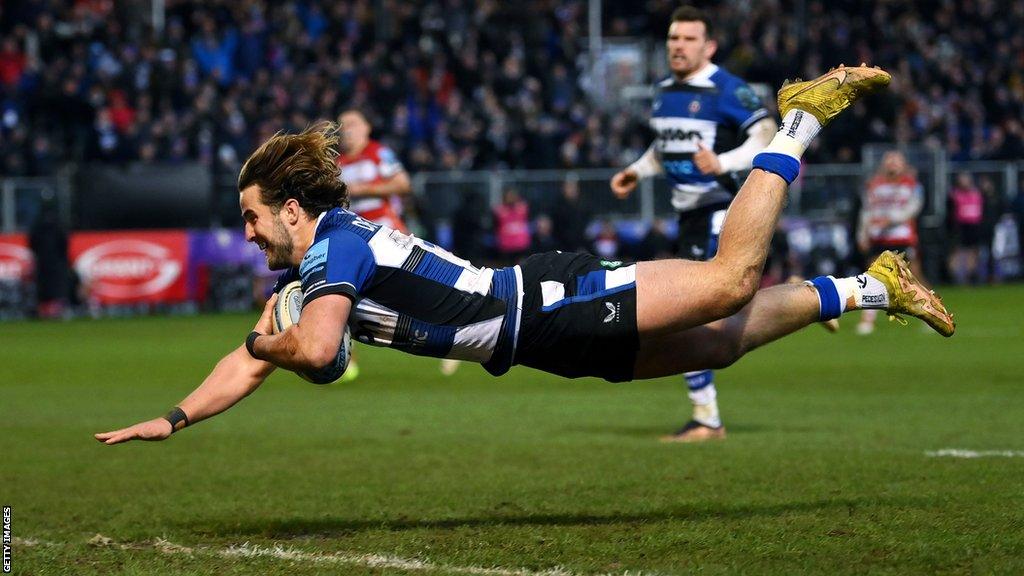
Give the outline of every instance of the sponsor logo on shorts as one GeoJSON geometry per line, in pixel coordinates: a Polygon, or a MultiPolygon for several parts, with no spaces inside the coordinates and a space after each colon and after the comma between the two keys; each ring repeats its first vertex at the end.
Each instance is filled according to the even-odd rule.
{"type": "Polygon", "coordinates": [[[604,304],[608,312],[607,316],[604,318],[603,323],[619,322],[621,303],[619,302],[614,303],[610,302],[605,302],[604,304]]]}

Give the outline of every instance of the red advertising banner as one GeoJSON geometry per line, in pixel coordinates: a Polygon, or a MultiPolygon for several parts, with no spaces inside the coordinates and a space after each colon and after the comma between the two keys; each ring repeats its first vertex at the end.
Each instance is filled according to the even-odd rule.
{"type": "Polygon", "coordinates": [[[31,276],[34,269],[34,257],[28,246],[28,240],[26,234],[0,234],[0,281],[27,281],[31,276]]]}
{"type": "Polygon", "coordinates": [[[72,264],[91,296],[101,304],[122,304],[184,301],[188,298],[187,285],[187,270],[189,259],[189,237],[187,231],[168,231],[80,232],[71,235],[69,251],[72,264]]]}

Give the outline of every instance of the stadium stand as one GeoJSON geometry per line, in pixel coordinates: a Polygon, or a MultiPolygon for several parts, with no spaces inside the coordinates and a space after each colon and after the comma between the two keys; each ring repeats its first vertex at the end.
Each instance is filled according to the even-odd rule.
{"type": "MultiPolygon", "coordinates": [[[[195,159],[233,171],[256,143],[279,129],[298,129],[317,117],[333,117],[345,106],[363,107],[411,171],[429,169],[602,167],[620,165],[638,156],[646,137],[642,115],[609,114],[590,105],[579,83],[585,67],[586,2],[534,0],[504,5],[490,0],[422,0],[410,2],[290,2],[168,1],[165,25],[158,35],[126,2],[36,0],[9,4],[0,14],[0,84],[2,107],[0,165],[7,175],[41,175],[53,171],[58,159],[144,162],[195,159]]],[[[839,62],[870,61],[894,70],[897,82],[889,98],[859,108],[812,151],[809,161],[853,161],[864,142],[922,142],[947,149],[952,159],[1015,159],[1024,156],[1023,4],[1015,3],[996,17],[997,1],[948,2],[808,2],[801,14],[793,2],[721,3],[711,8],[720,26],[721,51],[717,59],[745,78],[777,88],[785,77],[810,77],[839,62]]],[[[655,0],[645,3],[608,3],[603,33],[660,40],[674,2],[655,0]]]]}

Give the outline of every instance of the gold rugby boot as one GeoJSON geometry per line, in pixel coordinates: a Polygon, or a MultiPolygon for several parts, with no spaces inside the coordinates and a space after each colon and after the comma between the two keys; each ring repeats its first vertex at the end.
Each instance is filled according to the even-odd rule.
{"type": "Polygon", "coordinates": [[[863,65],[848,68],[842,65],[811,81],[787,81],[778,92],[778,110],[783,119],[792,108],[802,110],[813,115],[823,126],[858,99],[863,96],[879,91],[890,83],[892,75],[877,67],[863,65]]]}
{"type": "Polygon", "coordinates": [[[884,251],[865,272],[883,283],[888,291],[889,305],[886,311],[890,318],[907,324],[898,314],[904,314],[919,318],[940,334],[946,337],[952,336],[955,330],[953,315],[947,311],[940,297],[916,279],[904,257],[892,251],[884,251]]]}

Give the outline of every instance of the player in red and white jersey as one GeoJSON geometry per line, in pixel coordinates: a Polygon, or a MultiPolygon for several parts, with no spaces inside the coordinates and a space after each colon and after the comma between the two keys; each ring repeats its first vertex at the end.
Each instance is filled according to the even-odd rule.
{"type": "MultiPolygon", "coordinates": [[[[411,184],[408,174],[392,150],[379,142],[370,138],[372,127],[362,112],[350,108],[340,114],[339,123],[341,128],[340,151],[337,164],[341,171],[341,178],[346,184],[351,203],[350,210],[369,221],[389,227],[407,234],[409,231],[400,217],[401,196],[411,192],[411,184]]],[[[354,353],[343,379],[349,381],[358,377],[359,368],[354,353]]]]}
{"type": "Polygon", "coordinates": [[[357,110],[347,110],[339,116],[342,131],[341,152],[337,161],[351,198],[351,210],[367,220],[407,233],[407,229],[400,217],[401,196],[411,192],[411,184],[408,174],[393,151],[379,142],[370,138],[372,128],[364,115],[357,110]]]}
{"type": "MultiPolygon", "coordinates": [[[[867,261],[871,261],[886,249],[905,253],[917,278],[923,278],[917,253],[918,237],[916,220],[923,206],[923,190],[905,156],[900,151],[890,151],[885,154],[878,170],[868,183],[864,191],[857,236],[858,246],[867,261]]],[[[873,332],[877,311],[865,311],[857,328],[857,334],[868,334],[873,332]]]]}

